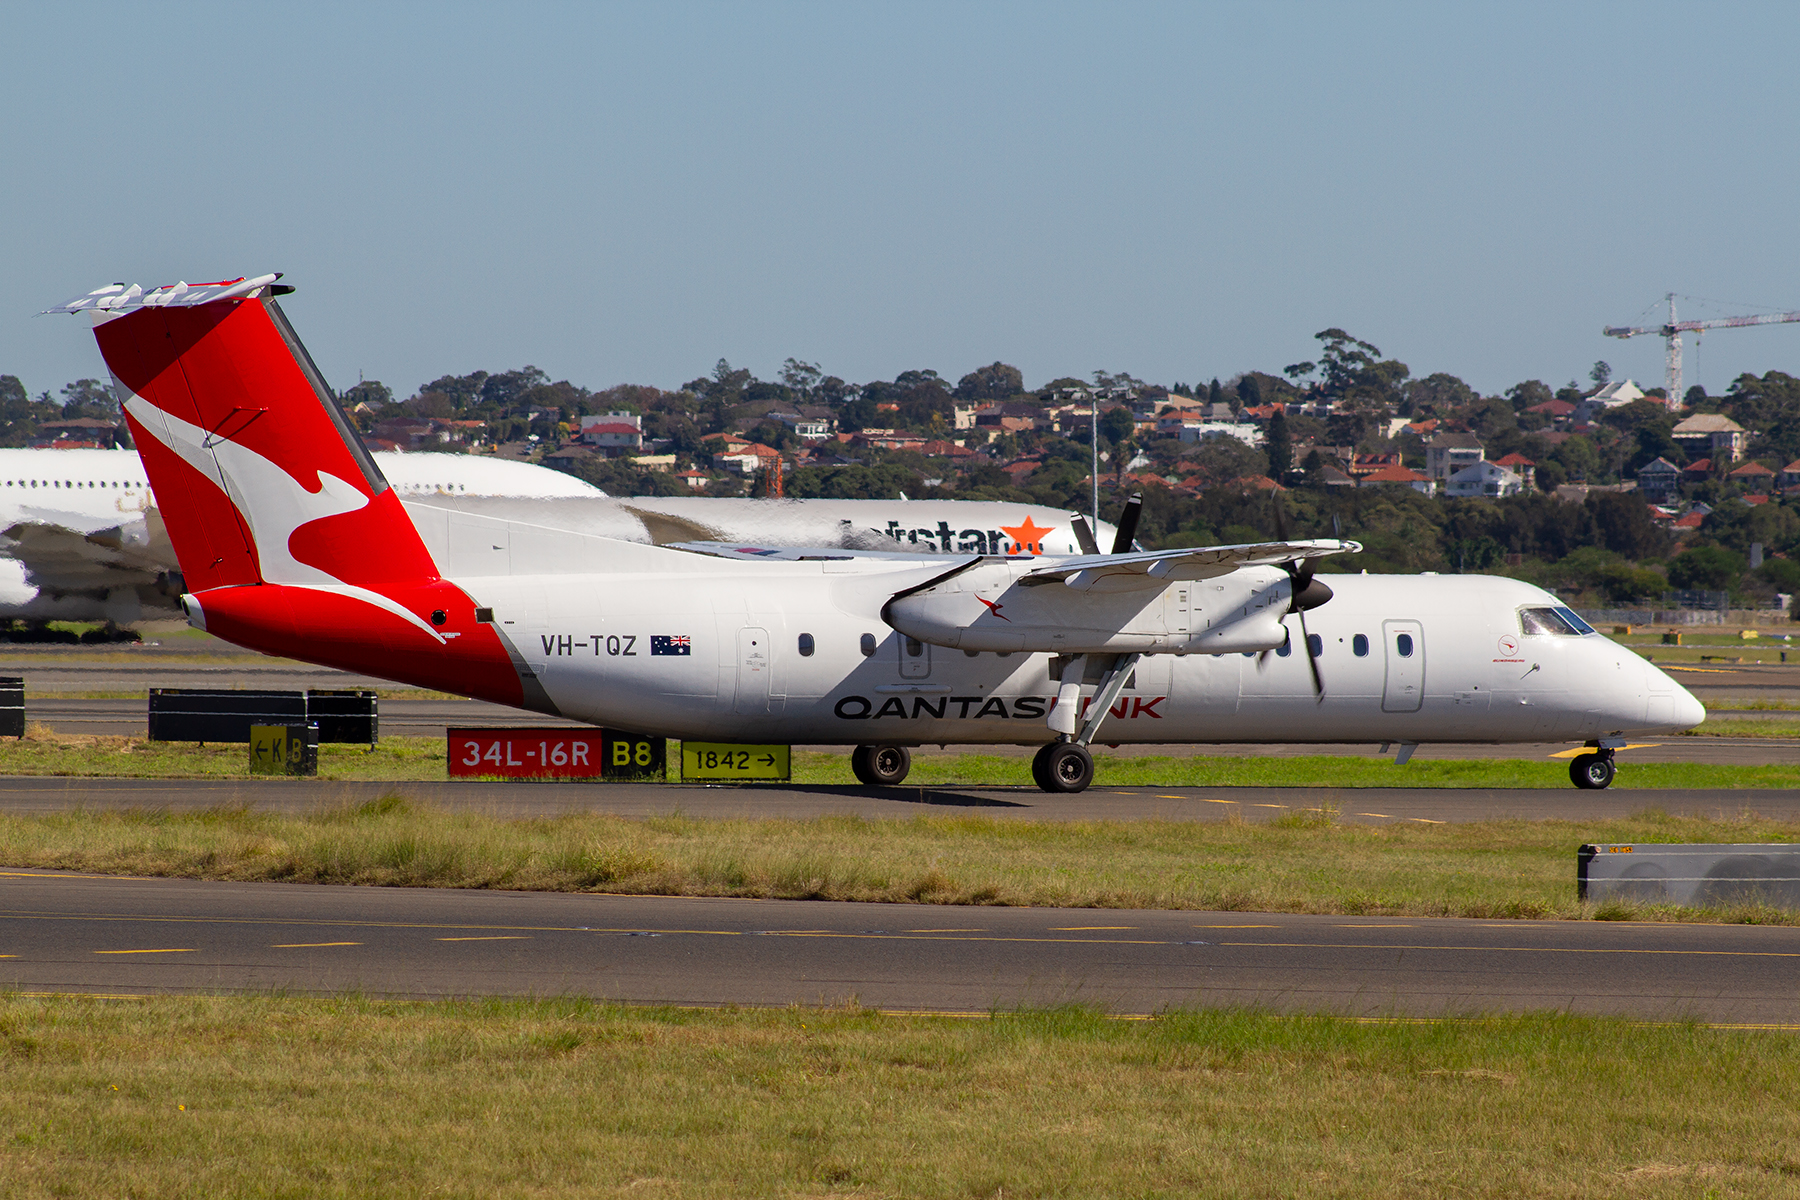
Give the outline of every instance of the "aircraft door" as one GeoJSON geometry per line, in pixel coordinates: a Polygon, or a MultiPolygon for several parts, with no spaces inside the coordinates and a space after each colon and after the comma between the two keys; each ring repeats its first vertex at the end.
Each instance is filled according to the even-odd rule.
{"type": "Polygon", "coordinates": [[[900,677],[904,679],[922,679],[930,677],[930,644],[902,635],[898,638],[899,668],[900,677]]]}
{"type": "Polygon", "coordinates": [[[767,630],[760,627],[741,627],[738,632],[737,684],[734,711],[741,714],[762,714],[769,712],[770,684],[772,669],[772,644],[767,630]]]}
{"type": "Polygon", "coordinates": [[[1408,620],[1383,621],[1383,632],[1386,666],[1382,708],[1386,712],[1415,712],[1421,708],[1425,673],[1425,652],[1421,622],[1408,620]]]}
{"type": "Polygon", "coordinates": [[[1189,600],[1190,585],[1184,582],[1168,586],[1164,592],[1164,615],[1167,633],[1185,642],[1190,629],[1189,600]]]}

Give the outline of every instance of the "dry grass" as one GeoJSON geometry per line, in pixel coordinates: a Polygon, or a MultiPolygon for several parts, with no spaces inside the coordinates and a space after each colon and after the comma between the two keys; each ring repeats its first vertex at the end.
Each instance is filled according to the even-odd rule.
{"type": "Polygon", "coordinates": [[[1708,911],[1644,906],[1584,907],[1575,897],[1575,850],[1583,842],[1793,842],[1800,827],[1748,816],[1731,820],[1672,817],[1654,810],[1610,822],[1506,821],[1449,824],[1339,825],[1328,812],[1299,812],[1267,822],[1034,822],[953,816],[874,820],[850,816],[807,819],[701,820],[675,816],[639,820],[591,813],[525,821],[431,811],[395,793],[381,800],[297,817],[231,807],[196,813],[100,812],[0,818],[0,864],[104,873],[215,879],[865,901],[1503,918],[1699,919],[1792,924],[1799,916],[1761,907],[1708,911]]]}
{"type": "Polygon", "coordinates": [[[1800,1196],[1800,1058],[1793,1035],[1556,1016],[1389,1024],[1218,1011],[1125,1022],[1074,1008],[963,1020],[810,1010],[731,1012],[630,1009],[564,1000],[411,1005],[363,1001],[178,997],[136,1002],[1,997],[0,1187],[8,1196],[951,1197],[1265,1196],[1430,1198],[1800,1196]]]}

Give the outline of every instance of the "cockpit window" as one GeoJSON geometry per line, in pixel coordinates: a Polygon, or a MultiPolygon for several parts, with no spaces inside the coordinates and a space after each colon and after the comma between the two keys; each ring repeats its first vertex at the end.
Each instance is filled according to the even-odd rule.
{"type": "Polygon", "coordinates": [[[1577,633],[1582,635],[1593,634],[1598,632],[1572,610],[1566,607],[1559,606],[1555,611],[1567,622],[1573,626],[1577,633]]]}
{"type": "Polygon", "coordinates": [[[1569,608],[1559,607],[1529,608],[1519,610],[1522,632],[1528,635],[1580,636],[1596,632],[1569,608]]]}

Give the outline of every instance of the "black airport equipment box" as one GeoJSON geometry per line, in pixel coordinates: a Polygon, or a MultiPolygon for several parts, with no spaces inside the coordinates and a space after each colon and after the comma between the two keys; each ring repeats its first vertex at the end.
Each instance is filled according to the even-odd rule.
{"type": "Polygon", "coordinates": [[[365,743],[373,747],[379,739],[378,694],[372,691],[311,689],[306,692],[306,719],[318,727],[318,740],[322,743],[365,743]]]}
{"type": "Polygon", "coordinates": [[[375,743],[378,738],[378,696],[372,691],[318,690],[310,692],[250,689],[152,689],[149,694],[148,731],[149,740],[230,743],[250,743],[252,725],[317,725],[319,743],[375,743]]]}
{"type": "Polygon", "coordinates": [[[25,731],[24,682],[23,677],[0,677],[0,737],[23,738],[25,731]]]}

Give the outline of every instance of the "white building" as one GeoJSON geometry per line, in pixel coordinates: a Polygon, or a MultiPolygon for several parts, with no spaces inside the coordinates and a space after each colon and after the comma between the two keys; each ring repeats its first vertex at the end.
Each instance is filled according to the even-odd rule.
{"type": "Polygon", "coordinates": [[[1189,419],[1182,420],[1178,436],[1182,442],[1195,443],[1216,437],[1233,437],[1252,447],[1262,445],[1264,431],[1262,427],[1254,423],[1224,423],[1189,419]]]}
{"type": "Polygon", "coordinates": [[[1602,411],[1620,407],[1645,398],[1645,394],[1631,379],[1607,384],[1579,402],[1570,417],[1573,424],[1588,424],[1602,411]]]}
{"type": "Polygon", "coordinates": [[[624,412],[610,412],[604,414],[585,416],[581,419],[580,441],[599,448],[609,455],[639,452],[643,446],[641,427],[642,418],[639,414],[624,412]]]}
{"type": "Polygon", "coordinates": [[[1518,494],[1524,489],[1524,480],[1513,471],[1496,463],[1480,461],[1449,476],[1445,490],[1449,497],[1464,497],[1497,498],[1518,494]]]}

